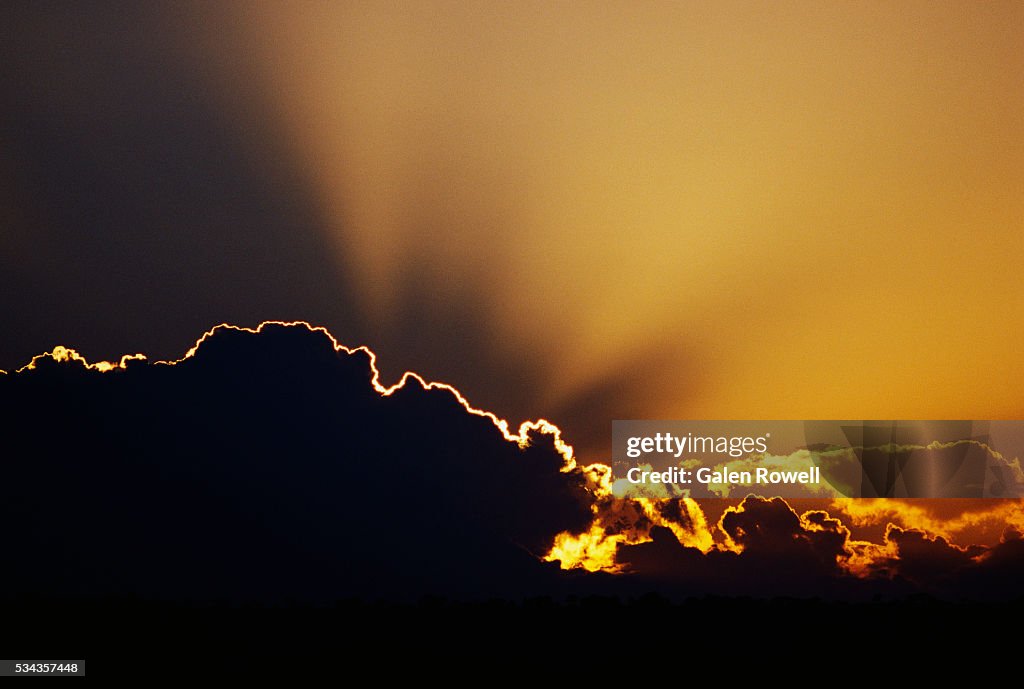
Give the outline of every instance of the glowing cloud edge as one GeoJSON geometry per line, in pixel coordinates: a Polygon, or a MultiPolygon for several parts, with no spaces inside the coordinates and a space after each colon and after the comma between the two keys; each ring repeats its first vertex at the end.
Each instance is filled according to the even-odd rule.
{"type": "MultiPolygon", "coordinates": [[[[524,448],[531,444],[531,433],[550,436],[555,449],[563,459],[562,473],[567,473],[579,469],[597,500],[611,496],[611,466],[599,463],[580,466],[575,459],[573,447],[564,440],[559,426],[544,418],[523,421],[513,433],[510,422],[489,411],[474,407],[456,387],[447,383],[427,380],[415,372],[406,371],[394,385],[386,386],[381,382],[376,353],[367,346],[349,347],[341,343],[323,326],[315,326],[303,320],[289,321],[270,320],[261,322],[256,328],[221,323],[204,332],[179,360],[155,360],[152,365],[174,366],[194,357],[205,342],[219,331],[229,330],[259,335],[267,326],[304,327],[311,333],[321,333],[329,339],[335,352],[343,352],[348,355],[363,353],[369,358],[372,388],[386,398],[404,387],[412,379],[424,390],[444,390],[451,393],[468,414],[489,419],[499,431],[504,439],[524,448]]],[[[589,531],[575,535],[565,532],[557,535],[550,550],[542,559],[546,561],[559,561],[563,569],[583,567],[589,570],[603,569],[617,572],[614,562],[615,547],[622,537],[608,538],[595,520],[589,531]],[[600,543],[597,554],[591,552],[595,535],[600,543]]],[[[14,373],[20,373],[37,369],[41,361],[49,359],[59,363],[78,363],[88,370],[104,373],[126,369],[130,361],[149,361],[142,353],[123,355],[117,362],[101,361],[91,363],[76,350],[59,344],[50,352],[37,355],[14,373]]],[[[596,499],[593,508],[596,517],[598,507],[596,499]]],[[[0,370],[0,374],[9,375],[8,371],[0,370]]]]}

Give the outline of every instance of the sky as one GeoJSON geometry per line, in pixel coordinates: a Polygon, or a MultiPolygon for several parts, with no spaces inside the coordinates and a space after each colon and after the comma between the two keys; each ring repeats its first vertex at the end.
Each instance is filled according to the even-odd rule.
{"type": "MultiPolygon", "coordinates": [[[[1024,55],[1019,48],[1024,12],[1020,3],[559,3],[185,3],[11,6],[0,26],[0,369],[12,371],[59,343],[96,362],[139,351],[154,359],[178,359],[212,325],[300,320],[326,327],[341,344],[371,347],[387,384],[408,370],[452,384],[474,404],[512,422],[543,417],[557,423],[583,463],[607,460],[614,418],[1021,419],[1024,229],[1024,55]]],[[[999,543],[1006,516],[991,505],[934,503],[911,515],[903,503],[867,509],[822,505],[843,512],[881,544],[889,522],[971,542],[999,543]]],[[[739,502],[706,505],[711,525],[739,502]]]]}
{"type": "Polygon", "coordinates": [[[322,9],[231,17],[246,45],[275,46],[256,63],[327,215],[345,228],[334,235],[363,300],[382,313],[394,313],[395,288],[411,270],[426,272],[429,292],[455,303],[466,293],[481,303],[499,342],[550,369],[534,403],[562,411],[626,376],[620,409],[669,418],[964,417],[1018,415],[1022,368],[1016,353],[1024,295],[1014,270],[1024,256],[1024,153],[1015,129],[1024,113],[1024,61],[1016,43],[1023,19],[1020,5],[748,3],[595,3],[582,12],[574,4],[465,5],[443,3],[322,9]]]}
{"type": "Polygon", "coordinates": [[[378,349],[396,377],[407,368],[460,385],[479,403],[514,418],[558,417],[591,457],[606,452],[611,418],[1015,418],[1024,368],[1017,353],[1024,313],[1024,290],[1015,273],[1024,255],[1024,150],[1016,131],[1024,113],[1024,58],[1016,45],[1024,16],[1020,4],[688,3],[320,3],[268,4],[15,8],[4,26],[0,136],[3,320],[10,324],[0,350],[4,369],[60,342],[99,359],[136,351],[172,358],[215,323],[299,319],[327,326],[344,342],[378,349]]]}

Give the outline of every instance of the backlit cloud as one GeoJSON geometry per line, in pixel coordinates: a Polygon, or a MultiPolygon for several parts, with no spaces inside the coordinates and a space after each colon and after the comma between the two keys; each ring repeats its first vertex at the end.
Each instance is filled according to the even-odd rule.
{"type": "Polygon", "coordinates": [[[2,466],[8,494],[0,506],[12,543],[24,554],[2,574],[9,591],[26,591],[39,584],[51,592],[126,593],[179,596],[376,595],[401,598],[429,592],[474,595],[606,590],[622,592],[648,586],[671,593],[860,596],[873,592],[995,596],[1016,594],[1024,513],[1021,500],[976,501],[952,511],[944,501],[818,499],[811,510],[793,507],[801,502],[752,495],[726,504],[713,522],[706,511],[714,505],[679,495],[612,497],[609,466],[580,464],[559,427],[545,419],[514,424],[474,405],[454,387],[407,373],[391,384],[383,382],[372,350],[342,346],[326,330],[301,323],[266,323],[255,329],[220,326],[209,331],[179,360],[153,362],[138,354],[91,364],[71,348],[59,347],[0,379],[0,415],[9,449],[2,466]],[[68,547],[46,547],[59,532],[68,547]],[[984,543],[971,540],[995,529],[997,534],[984,543]]]}

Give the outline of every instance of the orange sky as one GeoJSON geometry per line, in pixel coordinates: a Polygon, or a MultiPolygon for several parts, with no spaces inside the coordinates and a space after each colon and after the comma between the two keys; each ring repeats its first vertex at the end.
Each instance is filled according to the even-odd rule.
{"type": "MultiPolygon", "coordinates": [[[[479,300],[508,352],[545,361],[558,373],[534,399],[537,409],[558,409],[601,378],[631,372],[636,410],[652,418],[1006,418],[1019,416],[1024,366],[1019,355],[1024,293],[1017,271],[1024,260],[1024,88],[1024,53],[1019,48],[1024,9],[1019,3],[591,3],[433,3],[239,5],[213,22],[204,51],[227,108],[241,113],[259,99],[279,112],[287,140],[334,225],[338,256],[386,331],[396,282],[414,264],[437,303],[479,300]],[[237,71],[251,69],[264,89],[242,88],[237,71]]],[[[413,362],[442,378],[448,365],[441,361],[413,362]]]]}

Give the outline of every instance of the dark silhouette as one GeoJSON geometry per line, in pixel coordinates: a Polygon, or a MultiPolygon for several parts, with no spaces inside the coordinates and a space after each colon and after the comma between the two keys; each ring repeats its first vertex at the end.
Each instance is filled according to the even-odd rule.
{"type": "Polygon", "coordinates": [[[579,472],[560,473],[564,460],[542,434],[526,450],[504,439],[489,418],[469,414],[448,390],[425,390],[413,381],[386,398],[373,389],[368,354],[337,352],[327,335],[304,327],[267,326],[261,334],[221,329],[193,357],[173,366],[131,361],[126,369],[103,373],[42,358],[34,370],[0,377],[0,415],[5,443],[0,508],[10,547],[23,555],[0,575],[4,591],[193,598],[332,600],[348,596],[414,599],[423,593],[502,595],[530,590],[553,566],[539,562],[557,532],[587,528],[591,502],[579,472]]]}

